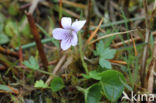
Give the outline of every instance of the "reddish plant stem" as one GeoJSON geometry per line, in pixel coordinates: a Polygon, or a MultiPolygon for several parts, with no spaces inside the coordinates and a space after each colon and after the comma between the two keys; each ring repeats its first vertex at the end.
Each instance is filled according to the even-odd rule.
{"type": "Polygon", "coordinates": [[[0,70],[6,70],[7,69],[6,66],[2,66],[4,65],[0,66],[0,70]]]}
{"type": "Polygon", "coordinates": [[[17,52],[10,51],[9,49],[4,48],[0,46],[0,53],[1,53],[5,55],[9,55],[15,57],[17,57],[18,59],[19,56],[17,52]]]}
{"type": "Polygon", "coordinates": [[[8,68],[9,67],[7,63],[6,63],[2,60],[0,60],[0,63],[3,65],[0,66],[0,70],[4,70],[8,68]]]}
{"type": "Polygon", "coordinates": [[[48,61],[46,57],[45,53],[43,49],[43,46],[41,42],[39,34],[37,30],[37,28],[35,24],[34,20],[32,16],[32,14],[28,13],[26,13],[27,17],[31,30],[32,33],[34,37],[35,42],[37,46],[38,52],[39,50],[39,55],[41,59],[41,63],[42,62],[44,67],[47,68],[48,64],[48,61]]]}
{"type": "Polygon", "coordinates": [[[23,60],[23,54],[21,46],[20,45],[19,52],[19,60],[21,67],[23,64],[22,65],[23,60]]]}

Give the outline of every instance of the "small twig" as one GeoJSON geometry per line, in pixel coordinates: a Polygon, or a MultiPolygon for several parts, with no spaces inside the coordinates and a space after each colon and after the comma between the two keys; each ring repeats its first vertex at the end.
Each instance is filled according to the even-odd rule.
{"type": "Polygon", "coordinates": [[[125,61],[115,60],[109,59],[108,61],[112,63],[114,63],[126,65],[127,63],[125,61]]]}
{"type": "Polygon", "coordinates": [[[136,47],[135,40],[131,34],[131,41],[132,39],[134,49],[135,55],[136,57],[138,55],[136,47]]]}
{"type": "Polygon", "coordinates": [[[102,18],[100,21],[99,25],[98,26],[88,39],[87,42],[88,43],[94,38],[100,27],[104,19],[102,18]]]}
{"type": "Polygon", "coordinates": [[[62,66],[60,70],[59,69],[59,73],[60,73],[64,72],[67,67],[73,62],[73,57],[72,56],[68,56],[68,57],[65,62],[62,66]]]}
{"type": "MultiPolygon", "coordinates": [[[[30,6],[29,9],[28,13],[33,14],[38,5],[38,3],[41,1],[39,0],[31,0],[31,3],[27,4],[26,7],[27,5],[30,6]]],[[[22,25],[19,30],[22,31],[20,30],[24,30],[23,29],[27,23],[27,20],[25,18],[22,24],[22,25]]]]}
{"type": "Polygon", "coordinates": [[[62,0],[62,3],[72,6],[78,8],[76,7],[84,9],[87,7],[83,4],[77,3],[66,0],[62,0]]]}
{"type": "Polygon", "coordinates": [[[53,72],[54,76],[56,73],[59,69],[59,68],[65,60],[66,59],[66,55],[64,55],[60,60],[56,67],[54,68],[53,72]]]}
{"type": "Polygon", "coordinates": [[[37,48],[39,52],[40,57],[44,67],[47,68],[48,64],[48,61],[44,52],[42,43],[41,42],[39,34],[37,30],[37,28],[35,24],[34,20],[31,14],[30,13],[26,13],[27,17],[31,30],[32,33],[34,37],[35,43],[36,41],[37,48]]]}
{"type": "Polygon", "coordinates": [[[66,58],[66,55],[64,55],[57,64],[52,73],[53,75],[49,76],[49,77],[46,82],[46,84],[50,85],[49,84],[50,82],[53,78],[53,76],[57,74],[56,73],[59,69],[61,65],[62,65],[66,58]]]}
{"type": "Polygon", "coordinates": [[[63,7],[63,11],[71,15],[71,16],[79,19],[80,17],[81,16],[76,13],[68,9],[64,8],[63,7]]]}
{"type": "MultiPolygon", "coordinates": [[[[146,77],[145,78],[146,72],[146,65],[147,55],[148,51],[147,53],[148,49],[148,45],[145,45],[144,48],[142,61],[141,66],[141,84],[143,88],[144,86],[144,81],[146,77]]],[[[149,20],[148,11],[147,4],[147,0],[145,0],[143,1],[145,13],[145,19],[146,29],[145,42],[146,43],[148,44],[149,43],[150,31],[150,26],[149,22],[150,24],[149,20]]]]}
{"type": "Polygon", "coordinates": [[[32,0],[31,5],[29,9],[29,13],[33,14],[33,13],[37,6],[40,0],[32,0]]]}
{"type": "MultiPolygon", "coordinates": [[[[112,45],[110,46],[116,48],[123,46],[123,44],[127,44],[133,42],[133,40],[131,39],[129,39],[122,42],[119,42],[112,45]]],[[[134,41],[138,41],[141,40],[141,37],[137,36],[134,38],[133,37],[134,41]]],[[[156,36],[156,31],[153,31],[151,34],[154,36],[156,36]]]]}
{"type": "Polygon", "coordinates": [[[130,39],[126,40],[116,43],[112,45],[111,46],[111,47],[116,48],[123,46],[123,44],[127,44],[132,42],[134,41],[132,40],[137,41],[142,39],[140,37],[136,37],[134,38],[132,39],[134,40],[130,39]]]}
{"type": "Polygon", "coordinates": [[[0,53],[4,54],[5,55],[9,55],[15,57],[17,57],[18,59],[19,56],[17,52],[14,52],[6,48],[4,48],[0,46],[0,53]]]}
{"type": "Polygon", "coordinates": [[[125,34],[130,33],[138,30],[136,28],[135,30],[131,30],[123,32],[120,32],[108,34],[100,37],[95,40],[91,41],[89,44],[89,45],[94,43],[102,39],[107,38],[112,36],[125,34]]]}

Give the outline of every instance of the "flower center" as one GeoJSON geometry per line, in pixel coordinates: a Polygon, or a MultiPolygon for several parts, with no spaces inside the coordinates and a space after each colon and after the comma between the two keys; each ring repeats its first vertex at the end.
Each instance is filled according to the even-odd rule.
{"type": "Polygon", "coordinates": [[[70,43],[72,41],[73,37],[72,30],[69,30],[69,32],[65,34],[65,39],[67,43],[70,43]]]}

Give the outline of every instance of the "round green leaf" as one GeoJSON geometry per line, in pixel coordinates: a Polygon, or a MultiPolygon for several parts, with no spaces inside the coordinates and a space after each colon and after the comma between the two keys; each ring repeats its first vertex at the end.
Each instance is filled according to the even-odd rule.
{"type": "Polygon", "coordinates": [[[87,103],[98,103],[100,101],[101,97],[101,84],[100,86],[97,82],[96,84],[94,84],[88,88],[88,91],[86,97],[87,95],[86,102],[87,103]]]}
{"type": "Polygon", "coordinates": [[[8,20],[7,24],[5,26],[5,32],[8,36],[12,37],[16,35],[17,33],[18,35],[18,29],[16,24],[17,23],[11,20],[8,20]]]}
{"type": "Polygon", "coordinates": [[[57,77],[56,77],[52,80],[51,85],[52,86],[50,86],[53,92],[56,92],[60,90],[64,87],[64,83],[62,79],[63,78],[57,77]]]}
{"type": "Polygon", "coordinates": [[[120,72],[112,70],[108,70],[104,72],[103,72],[100,74],[102,78],[101,82],[104,95],[106,96],[106,98],[112,102],[117,101],[118,99],[121,95],[124,89],[124,86],[122,82],[121,84],[121,80],[124,81],[125,81],[125,78],[124,77],[120,72]]]}
{"type": "Polygon", "coordinates": [[[2,33],[0,33],[0,44],[4,44],[9,42],[9,38],[7,37],[8,36],[2,33]]]}
{"type": "Polygon", "coordinates": [[[9,14],[11,14],[13,16],[17,15],[19,11],[19,4],[17,3],[14,3],[10,4],[10,5],[8,9],[9,14]]]}

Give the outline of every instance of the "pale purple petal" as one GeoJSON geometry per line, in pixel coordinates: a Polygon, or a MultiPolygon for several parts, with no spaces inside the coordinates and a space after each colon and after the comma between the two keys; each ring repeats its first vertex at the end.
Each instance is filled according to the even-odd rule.
{"type": "Polygon", "coordinates": [[[76,32],[72,32],[73,37],[71,42],[72,46],[76,46],[78,42],[77,32],[76,34],[76,32]]]}
{"type": "Polygon", "coordinates": [[[71,18],[67,17],[63,17],[61,20],[61,25],[62,25],[64,29],[67,29],[71,28],[71,24],[72,22],[71,18]]]}
{"type": "Polygon", "coordinates": [[[68,50],[66,49],[70,48],[71,44],[71,41],[69,41],[66,39],[61,41],[61,46],[62,50],[68,50]]]}
{"type": "Polygon", "coordinates": [[[53,30],[52,33],[54,38],[58,40],[61,40],[65,38],[65,35],[69,33],[69,30],[66,30],[61,28],[57,28],[53,30]]]}
{"type": "Polygon", "coordinates": [[[82,20],[84,21],[75,21],[72,25],[72,29],[76,32],[77,32],[83,27],[86,22],[86,20],[82,20]]]}

